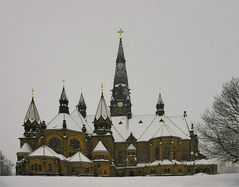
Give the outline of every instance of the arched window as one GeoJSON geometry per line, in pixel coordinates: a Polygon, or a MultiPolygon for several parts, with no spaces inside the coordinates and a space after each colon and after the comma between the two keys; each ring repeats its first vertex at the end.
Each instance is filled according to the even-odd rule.
{"type": "Polygon", "coordinates": [[[61,140],[58,138],[54,137],[50,139],[49,143],[49,147],[56,151],[58,153],[62,152],[61,151],[61,140]]]}
{"type": "Polygon", "coordinates": [[[75,150],[79,150],[80,148],[80,142],[76,139],[71,139],[70,141],[70,145],[71,149],[75,150]]]}

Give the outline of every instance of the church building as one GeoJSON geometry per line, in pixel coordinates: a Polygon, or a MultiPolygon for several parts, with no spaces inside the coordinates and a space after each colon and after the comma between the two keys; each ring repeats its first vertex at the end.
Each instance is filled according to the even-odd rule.
{"type": "Polygon", "coordinates": [[[128,80],[126,65],[126,61],[123,48],[122,37],[122,31],[119,31],[120,35],[118,51],[116,60],[112,94],[109,108],[106,102],[104,95],[102,91],[96,111],[95,115],[87,115],[87,105],[82,94],[76,107],[73,111],[70,111],[68,106],[67,89],[63,86],[60,96],[58,114],[48,123],[42,121],[38,112],[33,95],[23,123],[24,131],[23,136],[19,138],[20,142],[20,148],[17,153],[16,175],[51,175],[84,176],[144,176],[149,175],[153,176],[158,175],[190,175],[201,172],[211,174],[217,174],[217,165],[200,153],[198,146],[198,137],[194,130],[193,124],[188,125],[186,110],[181,116],[171,117],[164,109],[164,102],[161,94],[156,98],[155,109],[155,113],[148,115],[135,115],[132,110],[131,95],[128,80]]]}

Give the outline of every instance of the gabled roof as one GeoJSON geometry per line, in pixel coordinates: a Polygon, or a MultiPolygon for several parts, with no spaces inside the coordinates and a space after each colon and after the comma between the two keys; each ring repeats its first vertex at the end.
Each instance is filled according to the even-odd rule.
{"type": "Polygon", "coordinates": [[[87,121],[86,120],[77,109],[76,107],[75,109],[71,114],[72,118],[76,121],[76,123],[83,127],[83,125],[84,123],[87,130],[87,132],[92,134],[93,132],[93,127],[89,125],[87,121]]]}
{"type": "Polygon", "coordinates": [[[28,143],[24,143],[23,145],[17,153],[31,153],[32,152],[32,148],[31,147],[28,143]]]}
{"type": "Polygon", "coordinates": [[[24,123],[25,123],[29,120],[31,123],[35,121],[39,124],[41,123],[40,117],[36,106],[34,100],[34,98],[32,98],[31,102],[28,108],[27,112],[25,116],[24,123]]]}
{"type": "MultiPolygon", "coordinates": [[[[132,132],[134,136],[138,141],[147,141],[153,138],[161,137],[166,136],[173,136],[178,137],[184,139],[190,139],[189,131],[184,116],[170,116],[162,115],[164,116],[159,116],[155,114],[147,114],[145,115],[133,115],[131,119],[129,119],[125,116],[115,116],[111,117],[113,126],[111,128],[112,134],[116,142],[121,142],[125,141],[130,135],[132,132]],[[142,123],[138,122],[142,121],[142,123]]],[[[87,116],[88,125],[94,130],[94,126],[92,123],[94,120],[94,116],[87,116]]]]}
{"type": "Polygon", "coordinates": [[[156,115],[154,119],[152,120],[150,124],[144,132],[145,133],[142,133],[139,139],[145,139],[148,137],[154,138],[161,137],[173,136],[180,137],[184,139],[190,139],[190,135],[188,129],[187,130],[187,125],[184,118],[182,117],[176,117],[180,119],[179,121],[178,119],[176,120],[181,122],[180,123],[174,122],[174,120],[172,117],[171,119],[165,115],[161,116],[156,115]]]}
{"type": "Polygon", "coordinates": [[[102,117],[105,121],[107,118],[111,119],[109,110],[103,95],[103,93],[102,93],[97,109],[95,117],[96,121],[97,120],[102,117]]]}
{"type": "Polygon", "coordinates": [[[100,140],[94,149],[93,152],[108,152],[108,151],[101,141],[100,140]]]}
{"type": "Polygon", "coordinates": [[[79,151],[78,152],[73,155],[73,156],[68,158],[67,160],[71,162],[93,162],[87,158],[84,154],[79,151]]]}
{"type": "Polygon", "coordinates": [[[78,121],[76,122],[71,116],[71,115],[64,113],[59,113],[56,117],[51,120],[47,125],[47,129],[62,129],[63,127],[63,120],[67,121],[66,122],[66,128],[70,130],[81,131],[82,128],[84,123],[84,120],[80,121],[78,121]]]}
{"type": "Polygon", "coordinates": [[[37,149],[30,154],[28,155],[31,156],[43,156],[50,157],[54,157],[62,159],[64,159],[64,156],[60,154],[57,154],[54,150],[49,147],[45,145],[43,145],[37,149]]]}
{"type": "Polygon", "coordinates": [[[135,146],[132,144],[130,144],[127,149],[128,150],[136,150],[135,146]]]}
{"type": "Polygon", "coordinates": [[[155,166],[160,164],[161,165],[168,165],[179,164],[183,164],[180,162],[175,160],[171,160],[166,159],[162,160],[156,160],[148,165],[153,166],[155,166]]]}

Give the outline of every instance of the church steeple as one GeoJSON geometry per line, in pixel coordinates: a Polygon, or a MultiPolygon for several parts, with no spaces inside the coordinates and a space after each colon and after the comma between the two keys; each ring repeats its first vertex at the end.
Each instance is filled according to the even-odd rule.
{"type": "Polygon", "coordinates": [[[164,110],[164,103],[162,99],[161,93],[159,93],[159,96],[156,107],[156,114],[160,116],[164,115],[165,111],[164,110]]]}
{"type": "Polygon", "coordinates": [[[112,123],[110,113],[108,109],[108,107],[105,100],[102,92],[101,96],[97,109],[94,120],[94,133],[99,134],[106,134],[108,132],[112,133],[111,130],[112,123]]]}
{"type": "Polygon", "coordinates": [[[41,121],[37,108],[35,104],[34,97],[34,91],[32,88],[32,98],[26,114],[24,119],[24,123],[23,125],[25,130],[24,135],[29,137],[30,136],[36,135],[36,130],[40,128],[41,126],[41,121]]]}
{"type": "Polygon", "coordinates": [[[120,38],[118,52],[117,56],[116,63],[125,63],[126,61],[124,56],[124,52],[122,42],[122,38],[120,38]]]}
{"type": "Polygon", "coordinates": [[[41,123],[41,122],[39,114],[37,108],[35,104],[34,98],[34,94],[32,90],[32,99],[27,111],[27,112],[25,116],[24,123],[25,124],[29,121],[31,123],[37,122],[35,123],[39,124],[41,123]]]}
{"type": "Polygon", "coordinates": [[[81,94],[77,107],[78,110],[83,117],[86,118],[86,111],[87,107],[82,93],[81,94]]]}
{"type": "Polygon", "coordinates": [[[114,83],[112,93],[110,109],[112,117],[113,116],[126,116],[129,118],[133,117],[132,116],[131,109],[132,103],[131,105],[130,90],[128,84],[128,78],[127,73],[124,53],[122,41],[122,35],[123,31],[121,29],[118,33],[120,34],[120,38],[119,43],[118,52],[116,60],[116,65],[114,79],[114,83]]]}
{"type": "Polygon", "coordinates": [[[59,113],[64,113],[69,114],[69,109],[68,104],[69,102],[67,97],[66,95],[65,88],[63,85],[63,87],[60,98],[59,99],[60,106],[59,107],[59,113]]]}

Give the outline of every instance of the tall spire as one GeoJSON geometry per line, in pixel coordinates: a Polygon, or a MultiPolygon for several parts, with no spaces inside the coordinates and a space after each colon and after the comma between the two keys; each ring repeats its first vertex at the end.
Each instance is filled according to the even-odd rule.
{"type": "Polygon", "coordinates": [[[164,110],[164,103],[162,99],[161,93],[159,93],[158,102],[157,100],[156,109],[156,114],[160,116],[164,115],[165,111],[164,110]]]}
{"type": "Polygon", "coordinates": [[[104,134],[108,132],[112,133],[111,132],[111,127],[112,123],[110,113],[108,107],[104,98],[103,92],[102,91],[101,96],[96,112],[94,120],[94,125],[95,129],[94,132],[98,134],[104,134]]]}
{"type": "Polygon", "coordinates": [[[37,108],[35,104],[34,97],[34,92],[32,89],[32,98],[26,114],[24,120],[24,124],[23,124],[25,132],[24,133],[25,136],[28,137],[39,135],[35,132],[39,132],[40,129],[42,125],[41,121],[37,108]]]}
{"type": "Polygon", "coordinates": [[[78,110],[83,117],[86,118],[86,108],[87,108],[82,92],[77,106],[78,110]]]}
{"type": "Polygon", "coordinates": [[[69,114],[69,109],[68,104],[69,102],[67,97],[66,94],[64,84],[63,87],[60,98],[59,99],[60,106],[59,107],[59,113],[64,113],[69,114]]]}
{"type": "Polygon", "coordinates": [[[128,84],[128,79],[125,60],[123,47],[122,40],[122,35],[123,31],[120,29],[119,33],[118,31],[120,37],[119,44],[118,52],[116,61],[116,65],[114,79],[114,83],[112,93],[111,103],[110,107],[111,115],[114,116],[128,116],[130,119],[132,115],[131,111],[131,107],[130,90],[128,84]]]}
{"type": "Polygon", "coordinates": [[[109,110],[103,95],[103,93],[102,93],[97,109],[95,117],[96,120],[98,120],[102,117],[105,121],[107,118],[111,119],[109,110]]]}
{"type": "Polygon", "coordinates": [[[24,124],[27,123],[28,120],[30,123],[37,122],[39,125],[41,122],[40,117],[36,106],[34,100],[34,96],[32,96],[32,99],[27,111],[26,116],[25,114],[24,124]]]}

